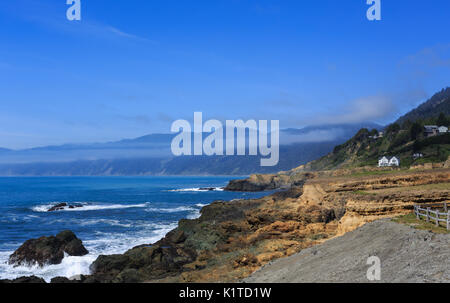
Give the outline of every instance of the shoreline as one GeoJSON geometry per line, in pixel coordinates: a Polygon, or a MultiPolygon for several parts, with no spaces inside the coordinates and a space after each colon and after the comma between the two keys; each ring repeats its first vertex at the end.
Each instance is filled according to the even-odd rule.
{"type": "MultiPolygon", "coordinates": [[[[450,189],[446,186],[436,186],[442,183],[448,184],[450,180],[450,169],[438,169],[425,171],[415,171],[358,176],[350,174],[334,177],[323,172],[297,176],[290,188],[282,190],[254,199],[235,199],[231,201],[216,201],[202,208],[197,219],[183,219],[179,221],[176,228],[170,231],[161,239],[151,245],[140,245],[118,255],[99,256],[91,265],[91,274],[82,278],[84,283],[111,282],[235,282],[244,279],[260,268],[276,259],[282,259],[296,254],[305,249],[346,234],[368,223],[382,219],[409,213],[415,200],[420,201],[439,201],[450,197],[450,189]]],[[[68,278],[57,278],[55,282],[69,282],[68,278]]]]}

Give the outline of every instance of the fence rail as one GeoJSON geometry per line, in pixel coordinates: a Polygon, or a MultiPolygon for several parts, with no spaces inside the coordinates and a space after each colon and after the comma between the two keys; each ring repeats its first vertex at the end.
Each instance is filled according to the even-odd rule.
{"type": "Polygon", "coordinates": [[[450,230],[450,210],[448,210],[448,206],[447,203],[443,203],[443,206],[444,212],[439,212],[440,209],[436,209],[434,210],[430,207],[423,208],[418,205],[414,205],[414,211],[416,216],[420,221],[421,217],[424,217],[428,223],[434,221],[436,225],[436,226],[440,226],[439,222],[444,222],[446,225],[447,230],[450,230]]]}

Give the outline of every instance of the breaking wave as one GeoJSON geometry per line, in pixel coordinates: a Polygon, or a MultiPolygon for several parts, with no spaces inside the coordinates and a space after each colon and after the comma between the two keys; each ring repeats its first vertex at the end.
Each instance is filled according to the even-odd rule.
{"type": "Polygon", "coordinates": [[[138,245],[151,244],[156,242],[165,236],[168,232],[176,227],[177,223],[173,222],[168,224],[145,224],[145,228],[132,236],[129,234],[96,233],[96,239],[84,240],[83,243],[88,250],[89,254],[81,257],[65,255],[61,264],[53,265],[49,265],[42,267],[36,266],[22,266],[14,267],[8,264],[8,258],[14,251],[4,251],[0,252],[0,271],[2,279],[14,279],[18,277],[35,275],[44,278],[48,283],[54,277],[60,276],[69,278],[79,275],[86,275],[90,274],[90,265],[102,254],[106,255],[123,253],[127,250],[138,245]]]}
{"type": "Polygon", "coordinates": [[[203,188],[189,188],[179,189],[167,190],[170,192],[200,192],[217,191],[224,191],[224,188],[222,187],[212,187],[210,188],[207,187],[203,188]]]}
{"type": "MultiPolygon", "coordinates": [[[[76,204],[82,207],[69,208],[69,202],[68,205],[57,211],[71,211],[73,212],[78,211],[84,211],[107,210],[119,209],[134,208],[143,208],[147,207],[150,203],[132,204],[103,204],[95,203],[79,202],[75,202],[71,204],[76,204]]],[[[64,202],[54,202],[52,203],[35,206],[31,208],[34,212],[48,212],[49,209],[60,203],[66,203],[64,202]]]]}

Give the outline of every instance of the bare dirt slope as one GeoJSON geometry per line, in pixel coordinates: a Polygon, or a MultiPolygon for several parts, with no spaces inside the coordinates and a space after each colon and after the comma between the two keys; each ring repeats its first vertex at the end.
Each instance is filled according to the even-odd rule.
{"type": "Polygon", "coordinates": [[[369,282],[366,276],[369,267],[366,263],[369,256],[378,256],[381,261],[381,282],[450,282],[450,234],[435,234],[428,231],[417,230],[405,225],[393,222],[389,219],[383,219],[367,224],[340,237],[329,240],[319,245],[305,249],[300,252],[289,257],[277,260],[268,264],[243,281],[249,283],[270,282],[274,283],[285,282],[289,283],[304,282],[369,282]]]}

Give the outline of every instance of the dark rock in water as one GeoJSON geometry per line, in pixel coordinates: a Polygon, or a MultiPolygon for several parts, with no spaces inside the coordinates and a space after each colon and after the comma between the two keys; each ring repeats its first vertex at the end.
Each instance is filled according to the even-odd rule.
{"type": "Polygon", "coordinates": [[[60,203],[54,206],[49,209],[48,208],[48,212],[54,212],[52,211],[62,210],[69,205],[66,203],[60,203]]]}
{"type": "Polygon", "coordinates": [[[90,267],[92,274],[86,278],[85,283],[109,282],[120,283],[132,283],[148,281],[149,280],[163,278],[171,275],[178,274],[183,271],[183,266],[188,263],[193,262],[197,256],[196,251],[184,246],[184,242],[187,238],[182,230],[172,230],[166,237],[152,245],[141,245],[128,250],[125,254],[111,255],[106,256],[102,255],[97,258],[90,267]]]}
{"type": "Polygon", "coordinates": [[[122,254],[119,254],[115,255],[101,255],[91,264],[90,269],[93,272],[102,272],[104,273],[114,271],[118,271],[118,272],[122,270],[126,267],[128,262],[130,261],[128,256],[122,254]]]}
{"type": "Polygon", "coordinates": [[[132,248],[123,254],[104,256],[99,256],[90,267],[92,273],[83,283],[113,282],[118,283],[126,283],[143,282],[163,279],[196,269],[202,268],[202,264],[191,264],[198,258],[200,251],[212,251],[219,245],[224,245],[227,241],[229,232],[222,223],[239,222],[246,219],[244,212],[248,209],[257,208],[261,201],[248,201],[246,205],[217,201],[201,209],[201,218],[190,220],[184,219],[179,222],[179,227],[171,231],[161,240],[151,245],[142,245],[132,248]]]}
{"type": "Polygon", "coordinates": [[[240,180],[233,180],[229,181],[228,185],[223,189],[226,191],[231,191],[254,192],[271,190],[280,189],[289,189],[293,186],[302,186],[305,180],[309,177],[305,174],[300,177],[292,179],[289,175],[281,174],[274,174],[272,175],[251,175],[249,178],[240,180]]]}
{"type": "Polygon", "coordinates": [[[86,279],[87,278],[83,275],[80,275],[72,278],[62,277],[56,277],[51,279],[51,283],[54,284],[67,284],[71,283],[72,284],[77,283],[81,283],[85,281],[86,279]]]}
{"type": "Polygon", "coordinates": [[[83,207],[83,205],[79,204],[70,204],[63,202],[65,203],[60,203],[54,206],[47,210],[48,212],[52,212],[56,211],[63,210],[66,208],[72,209],[79,208],[83,207]]]}
{"type": "Polygon", "coordinates": [[[82,205],[76,204],[74,205],[69,205],[69,209],[71,209],[80,208],[84,206],[82,205]]]}
{"type": "Polygon", "coordinates": [[[56,239],[57,239],[63,244],[63,248],[65,252],[71,256],[83,256],[89,253],[87,250],[83,245],[81,240],[77,238],[75,234],[71,231],[69,230],[65,230],[67,231],[63,231],[56,235],[56,239]]]}
{"type": "Polygon", "coordinates": [[[214,191],[217,189],[214,187],[206,187],[202,188],[199,188],[200,191],[214,191]]]}
{"type": "Polygon", "coordinates": [[[70,280],[66,277],[54,277],[56,278],[52,278],[50,283],[55,284],[63,284],[72,283],[74,282],[70,280]]]}
{"type": "Polygon", "coordinates": [[[47,282],[43,279],[35,276],[32,276],[28,277],[22,277],[12,280],[0,280],[0,284],[3,283],[45,283],[47,282]]]}
{"type": "Polygon", "coordinates": [[[101,277],[101,280],[105,281],[125,283],[142,282],[148,279],[155,279],[164,277],[171,273],[179,273],[184,264],[191,262],[195,259],[195,255],[187,251],[183,251],[172,246],[168,246],[162,247],[158,245],[150,247],[140,247],[134,248],[121,255],[99,256],[97,260],[91,265],[91,270],[96,276],[101,277]]]}
{"type": "Polygon", "coordinates": [[[250,179],[236,180],[230,180],[229,184],[225,187],[226,192],[227,191],[232,191],[251,192],[255,192],[262,191],[271,190],[279,188],[279,184],[270,181],[268,182],[262,182],[258,180],[256,183],[255,181],[250,179]]]}
{"type": "Polygon", "coordinates": [[[24,265],[32,265],[37,264],[42,267],[47,264],[60,264],[64,256],[64,252],[71,256],[82,256],[89,253],[83,245],[81,240],[77,238],[73,232],[68,230],[62,232],[55,236],[46,237],[42,237],[38,239],[32,239],[28,240],[11,255],[9,259],[9,264],[17,266],[24,265]]]}

